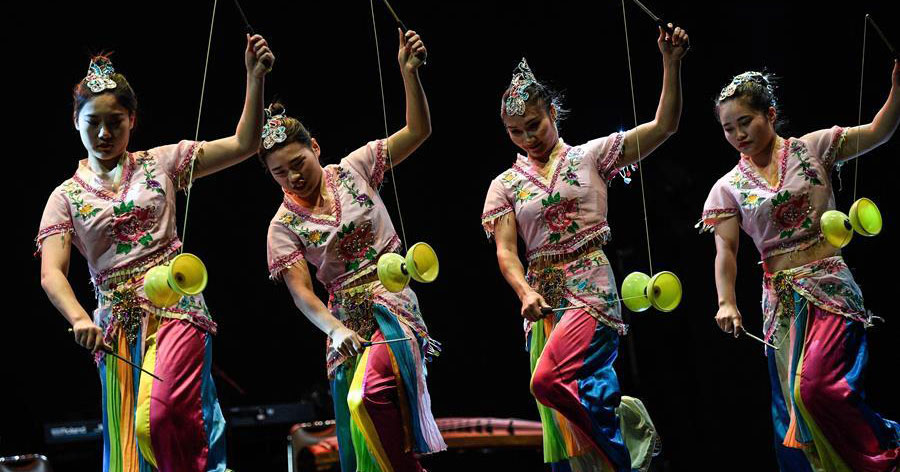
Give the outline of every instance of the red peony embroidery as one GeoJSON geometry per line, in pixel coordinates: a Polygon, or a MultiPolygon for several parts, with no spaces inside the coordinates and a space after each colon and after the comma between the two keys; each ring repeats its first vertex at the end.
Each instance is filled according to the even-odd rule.
{"type": "Polygon", "coordinates": [[[154,224],[155,207],[142,207],[134,205],[133,200],[114,207],[114,217],[111,230],[117,245],[116,254],[129,253],[134,246],[138,244],[148,246],[153,239],[149,232],[154,224]]]}
{"type": "Polygon", "coordinates": [[[771,216],[772,220],[781,228],[780,238],[784,238],[791,237],[796,230],[800,228],[809,228],[812,224],[812,219],[808,217],[811,210],[809,195],[803,194],[792,195],[787,191],[782,191],[773,198],[773,206],[771,216]]]}
{"type": "Polygon", "coordinates": [[[376,252],[373,247],[375,243],[375,236],[373,231],[371,222],[366,222],[358,226],[352,222],[347,225],[342,226],[341,230],[338,234],[339,239],[338,246],[338,254],[341,260],[345,261],[347,270],[356,270],[364,259],[374,260],[376,252]]]}
{"type": "Polygon", "coordinates": [[[567,199],[563,200],[558,192],[557,193],[541,201],[544,208],[543,217],[550,231],[549,239],[551,243],[557,243],[561,238],[563,232],[568,232],[575,235],[579,228],[578,224],[574,221],[577,216],[578,210],[578,203],[576,199],[567,199]]]}

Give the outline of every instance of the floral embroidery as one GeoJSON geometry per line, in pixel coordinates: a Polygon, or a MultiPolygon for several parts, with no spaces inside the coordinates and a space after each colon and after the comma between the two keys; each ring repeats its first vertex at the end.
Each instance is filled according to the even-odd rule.
{"type": "Polygon", "coordinates": [[[512,184],[517,178],[516,173],[510,170],[501,175],[500,182],[508,186],[514,185],[512,184]]]}
{"type": "Polygon", "coordinates": [[[808,194],[791,195],[789,191],[785,190],[780,192],[772,199],[773,207],[771,211],[771,218],[782,230],[779,236],[782,239],[791,237],[797,229],[802,228],[807,229],[811,227],[813,222],[809,215],[811,211],[811,206],[808,194]]]}
{"type": "Polygon", "coordinates": [[[614,289],[608,290],[601,288],[596,282],[596,274],[590,271],[595,268],[608,265],[608,261],[602,252],[597,251],[587,256],[581,258],[566,267],[567,287],[574,294],[582,296],[589,296],[598,298],[603,301],[606,305],[614,305],[618,300],[618,295],[614,289]]]}
{"type": "Polygon", "coordinates": [[[101,211],[101,209],[93,206],[92,204],[84,202],[81,196],[82,190],[75,181],[69,181],[63,186],[63,190],[75,208],[74,217],[83,219],[81,221],[86,221],[101,211]]]}
{"type": "Polygon", "coordinates": [[[342,167],[338,166],[337,169],[338,175],[338,179],[341,184],[353,198],[353,201],[364,208],[370,208],[374,206],[374,203],[370,197],[364,193],[360,193],[350,172],[346,170],[342,167]]]}
{"type": "Polygon", "coordinates": [[[160,182],[156,180],[154,172],[156,163],[155,160],[148,152],[145,151],[140,153],[136,160],[137,163],[141,164],[144,173],[145,185],[145,189],[154,191],[165,196],[165,192],[160,182]]]}
{"type": "Polygon", "coordinates": [[[566,170],[563,174],[563,180],[567,183],[576,187],[580,187],[581,186],[576,173],[583,158],[583,150],[577,147],[571,149],[568,155],[568,164],[566,170]]]}
{"type": "Polygon", "coordinates": [[[747,192],[741,192],[741,197],[742,199],[741,206],[746,209],[750,210],[758,208],[767,198],[755,193],[749,191],[747,192]]]}
{"type": "Polygon", "coordinates": [[[529,201],[539,194],[537,192],[533,192],[525,188],[525,183],[520,181],[513,189],[514,194],[516,203],[520,203],[529,201]]]}
{"type": "Polygon", "coordinates": [[[549,243],[556,243],[560,241],[563,232],[574,234],[578,231],[579,227],[574,220],[578,212],[578,203],[576,199],[562,199],[559,192],[558,192],[546,199],[542,199],[541,202],[544,208],[543,217],[550,230],[549,243]]]}
{"type": "Polygon", "coordinates": [[[591,296],[596,297],[603,301],[608,306],[613,305],[620,299],[615,291],[602,290],[590,277],[579,278],[581,277],[577,277],[569,279],[568,284],[569,289],[574,293],[583,296],[591,296]]]}
{"type": "Polygon", "coordinates": [[[749,187],[749,181],[741,173],[735,172],[732,176],[730,183],[730,185],[737,189],[741,189],[749,187]]]}
{"type": "Polygon", "coordinates": [[[342,226],[341,230],[337,235],[339,239],[338,246],[338,255],[341,260],[345,261],[347,271],[353,271],[359,268],[362,262],[366,260],[374,261],[377,255],[377,253],[373,246],[375,242],[375,236],[373,231],[371,222],[365,222],[357,227],[353,221],[348,224],[342,226]]]}
{"type": "Polygon", "coordinates": [[[297,234],[305,239],[307,244],[317,248],[326,241],[331,232],[323,232],[319,230],[311,230],[301,226],[303,219],[293,214],[287,213],[280,218],[280,222],[297,234]]]}
{"type": "Polygon", "coordinates": [[[307,231],[300,232],[301,236],[305,237],[308,243],[315,247],[319,246],[327,239],[331,232],[323,232],[316,230],[311,231],[305,230],[307,231]]]}
{"type": "Polygon", "coordinates": [[[116,254],[128,254],[136,245],[140,244],[146,247],[153,241],[150,231],[154,223],[153,215],[156,207],[142,207],[135,205],[133,200],[113,207],[114,217],[111,228],[114,239],[117,243],[116,254]]]}
{"type": "Polygon", "coordinates": [[[802,142],[792,141],[790,151],[800,162],[800,171],[798,175],[802,176],[804,179],[814,185],[824,185],[818,177],[816,170],[812,168],[806,149],[802,142]]]}
{"type": "Polygon", "coordinates": [[[193,313],[201,313],[209,318],[210,314],[208,309],[205,304],[198,300],[198,296],[182,296],[178,304],[178,308],[185,311],[193,313]]]}

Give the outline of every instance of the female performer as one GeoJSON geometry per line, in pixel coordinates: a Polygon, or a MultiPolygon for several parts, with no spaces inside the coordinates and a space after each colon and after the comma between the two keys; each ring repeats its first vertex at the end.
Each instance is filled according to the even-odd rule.
{"type": "Polygon", "coordinates": [[[766,340],[780,349],[766,348],[771,383],[777,459],[782,471],[893,471],[900,460],[900,426],[882,418],[865,404],[860,375],[867,359],[866,328],[870,324],[861,293],[839,251],[824,239],[819,222],[823,212],[836,208],[830,173],[835,167],[882,144],[892,136],[900,121],[900,91],[897,83],[900,69],[895,61],[889,98],[870,124],[849,128],[833,127],[794,138],[783,138],[776,133],[778,109],[771,76],[758,72],[746,72],[733,78],[717,97],[714,109],[727,141],[741,154],[736,166],[715,183],[705,203],[701,223],[704,230],[714,231],[716,248],[715,273],[719,309],[715,319],[721,329],[738,337],[743,325],[735,294],[736,257],[740,227],[752,238],[760,254],[764,270],[762,305],[766,340]]]}
{"type": "Polygon", "coordinates": [[[658,44],[663,60],[663,87],[655,119],[628,131],[615,133],[577,146],[569,146],[559,136],[557,122],[561,112],[558,94],[537,80],[523,59],[501,101],[501,116],[511,141],[526,154],[519,154],[513,166],[491,182],[482,216],[484,230],[495,237],[500,270],[521,301],[521,315],[526,318],[532,373],[531,390],[538,402],[544,429],[544,461],[558,464],[567,459],[575,470],[647,470],[658,439],[643,405],[636,399],[621,396],[613,363],[617,355],[619,336],[625,334],[614,277],[602,247],[610,239],[610,230],[606,222],[608,183],[622,170],[649,154],[677,130],[681,110],[680,65],[689,45],[686,31],[675,27],[671,35],[660,29],[658,44]],[[517,253],[517,239],[520,235],[526,245],[528,265],[527,275],[517,253]],[[623,431],[619,418],[635,418],[643,430],[633,429],[629,422],[623,431]],[[544,317],[541,309],[579,306],[544,317]]]}
{"type": "Polygon", "coordinates": [[[176,231],[175,193],[190,184],[190,178],[208,175],[245,160],[256,152],[263,117],[262,102],[264,78],[275,59],[262,36],[248,36],[245,57],[247,76],[243,111],[234,136],[208,142],[185,141],[138,152],[127,151],[131,131],[137,117],[137,97],[125,77],[115,71],[108,57],[98,56],[91,61],[87,76],[74,87],[74,121],[87,154],[73,174],[52,192],[44,211],[36,241],[41,260],[41,284],[51,302],[72,325],[76,343],[95,352],[102,388],[104,471],[225,471],[224,423],[211,374],[211,337],[217,329],[201,295],[184,297],[172,308],[155,307],[143,291],[143,278],[148,269],[171,260],[182,246],[176,231]],[[87,260],[98,303],[92,318],[75,297],[67,275],[73,243],[87,260]],[[113,357],[111,351],[164,379],[160,382],[113,357]]]}
{"type": "Polygon", "coordinates": [[[406,126],[386,139],[375,140],[348,154],[336,165],[320,166],[321,146],[298,120],[284,115],[281,105],[270,106],[270,118],[264,127],[260,158],[284,193],[283,202],[271,221],[268,233],[268,265],[272,279],[283,279],[298,309],[328,337],[326,359],[328,376],[331,380],[341,464],[343,472],[423,471],[416,454],[433,453],[446,448],[433,417],[426,383],[424,362],[434,345],[423,322],[415,293],[407,286],[398,293],[389,292],[379,281],[376,270],[379,256],[400,250],[401,244],[379,193],[385,170],[402,162],[430,135],[431,127],[427,101],[417,71],[425,61],[426,49],[415,31],[400,32],[398,58],[406,92],[406,126]],[[316,267],[316,277],[329,291],[328,307],[314,294],[308,263],[316,267]],[[371,342],[388,341],[410,337],[409,341],[367,345],[371,342]]]}

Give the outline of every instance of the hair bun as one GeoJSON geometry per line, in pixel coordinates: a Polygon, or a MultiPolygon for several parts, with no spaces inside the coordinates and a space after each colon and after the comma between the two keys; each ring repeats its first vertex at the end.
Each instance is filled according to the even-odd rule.
{"type": "Polygon", "coordinates": [[[266,108],[272,116],[282,114],[287,110],[284,105],[278,101],[274,101],[266,108]]]}

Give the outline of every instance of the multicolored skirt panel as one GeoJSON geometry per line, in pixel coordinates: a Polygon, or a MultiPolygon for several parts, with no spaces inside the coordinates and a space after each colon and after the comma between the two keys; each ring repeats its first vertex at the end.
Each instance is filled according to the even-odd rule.
{"type": "Polygon", "coordinates": [[[104,436],[104,472],[225,471],[224,419],[218,404],[215,387],[211,375],[211,334],[185,320],[162,318],[150,314],[138,333],[142,342],[129,343],[121,328],[112,331],[113,347],[117,354],[138,364],[164,380],[159,381],[109,355],[102,356],[98,365],[102,388],[104,436]]]}
{"type": "Polygon", "coordinates": [[[377,303],[373,305],[376,328],[370,338],[372,341],[410,337],[410,341],[373,345],[367,348],[358,356],[344,360],[333,370],[332,387],[342,472],[418,472],[422,470],[416,455],[432,453],[447,449],[431,411],[431,403],[425,380],[425,351],[429,342],[406,324],[399,322],[396,316],[383,305],[377,303]]]}
{"type": "Polygon", "coordinates": [[[815,280],[816,272],[809,272],[805,280],[783,285],[778,292],[779,314],[769,327],[770,341],[780,349],[766,348],[772,389],[772,409],[777,460],[782,471],[892,471],[900,464],[900,426],[895,422],[882,418],[866,404],[862,383],[867,357],[866,324],[853,317],[826,310],[819,299],[809,297],[810,290],[796,291],[793,285],[818,289],[829,282],[828,278],[815,280]]]}
{"type": "Polygon", "coordinates": [[[628,472],[635,470],[646,471],[658,444],[658,436],[649,415],[640,400],[621,395],[613,364],[617,356],[618,332],[583,310],[571,310],[563,314],[547,317],[533,325],[529,337],[532,374],[531,389],[536,399],[543,426],[545,462],[552,463],[554,471],[605,471],[628,472]]]}

